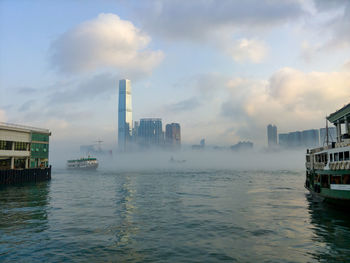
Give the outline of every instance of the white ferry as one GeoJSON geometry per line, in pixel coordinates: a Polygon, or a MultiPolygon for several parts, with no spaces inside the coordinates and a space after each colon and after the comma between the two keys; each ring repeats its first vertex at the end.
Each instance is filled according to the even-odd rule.
{"type": "Polygon", "coordinates": [[[98,166],[98,161],[96,158],[88,157],[89,158],[84,158],[72,160],[68,160],[67,163],[67,168],[70,169],[75,169],[92,170],[96,170],[98,166]]]}
{"type": "Polygon", "coordinates": [[[350,208],[350,103],[339,110],[328,116],[327,119],[336,126],[337,136],[337,142],[328,143],[323,147],[307,150],[306,159],[306,176],[305,187],[315,196],[323,201],[350,208]],[[343,134],[342,130],[342,126],[346,128],[343,134]]]}

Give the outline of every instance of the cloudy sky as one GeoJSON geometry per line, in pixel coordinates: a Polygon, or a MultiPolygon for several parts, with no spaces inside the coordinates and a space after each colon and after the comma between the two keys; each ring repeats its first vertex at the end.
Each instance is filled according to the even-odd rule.
{"type": "Polygon", "coordinates": [[[52,132],[52,142],[62,145],[67,144],[74,145],[89,144],[100,138],[110,145],[116,144],[117,135],[117,84],[119,79],[128,77],[132,82],[133,106],[134,121],[144,117],[161,117],[164,123],[179,122],[182,127],[182,139],[184,143],[193,144],[205,137],[208,144],[229,145],[242,140],[250,140],[263,147],[266,140],[266,125],[270,123],[276,124],[279,132],[323,127],[325,116],[350,102],[350,0],[327,0],[248,0],[244,1],[222,0],[152,0],[50,1],[0,0],[0,121],[49,128],[52,132]]]}

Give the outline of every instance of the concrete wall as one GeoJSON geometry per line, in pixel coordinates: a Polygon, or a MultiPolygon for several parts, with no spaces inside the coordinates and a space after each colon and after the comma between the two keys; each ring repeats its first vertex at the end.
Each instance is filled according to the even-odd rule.
{"type": "Polygon", "coordinates": [[[0,129],[0,140],[7,141],[27,142],[30,142],[30,132],[26,132],[14,131],[0,129]]]}

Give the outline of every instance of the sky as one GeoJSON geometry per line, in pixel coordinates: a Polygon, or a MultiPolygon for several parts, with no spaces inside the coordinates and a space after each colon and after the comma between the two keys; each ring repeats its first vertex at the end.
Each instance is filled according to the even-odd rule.
{"type": "Polygon", "coordinates": [[[60,147],[77,147],[83,144],[92,144],[99,139],[103,140],[106,148],[112,148],[117,142],[117,100],[119,79],[126,78],[131,79],[134,121],[146,117],[162,118],[164,128],[166,123],[177,122],[182,126],[182,144],[193,144],[205,137],[207,144],[226,146],[232,145],[240,141],[251,141],[260,146],[266,145],[266,126],[271,123],[276,125],[279,133],[324,127],[326,116],[350,102],[350,0],[327,0],[248,0],[244,1],[222,0],[151,0],[147,1],[125,0],[50,1],[0,0],[0,121],[47,128],[52,131],[51,142],[60,147]]]}

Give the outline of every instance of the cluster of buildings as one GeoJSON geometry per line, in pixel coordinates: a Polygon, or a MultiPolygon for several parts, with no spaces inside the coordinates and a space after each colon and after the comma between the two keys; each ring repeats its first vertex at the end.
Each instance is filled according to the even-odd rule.
{"type": "Polygon", "coordinates": [[[163,131],[162,118],[143,118],[138,121],[133,122],[132,111],[131,81],[127,79],[123,79],[119,81],[119,92],[118,115],[118,147],[119,151],[124,152],[132,150],[161,148],[170,150],[175,149],[179,149],[181,146],[181,129],[179,123],[170,123],[165,126],[165,131],[163,131]]]}
{"type": "Polygon", "coordinates": [[[321,146],[327,143],[335,142],[337,138],[336,129],[335,127],[328,127],[328,136],[327,133],[327,128],[313,129],[301,131],[295,131],[287,133],[283,133],[277,134],[277,126],[269,124],[267,127],[267,134],[268,146],[270,149],[279,148],[301,148],[316,147],[321,146]]]}

